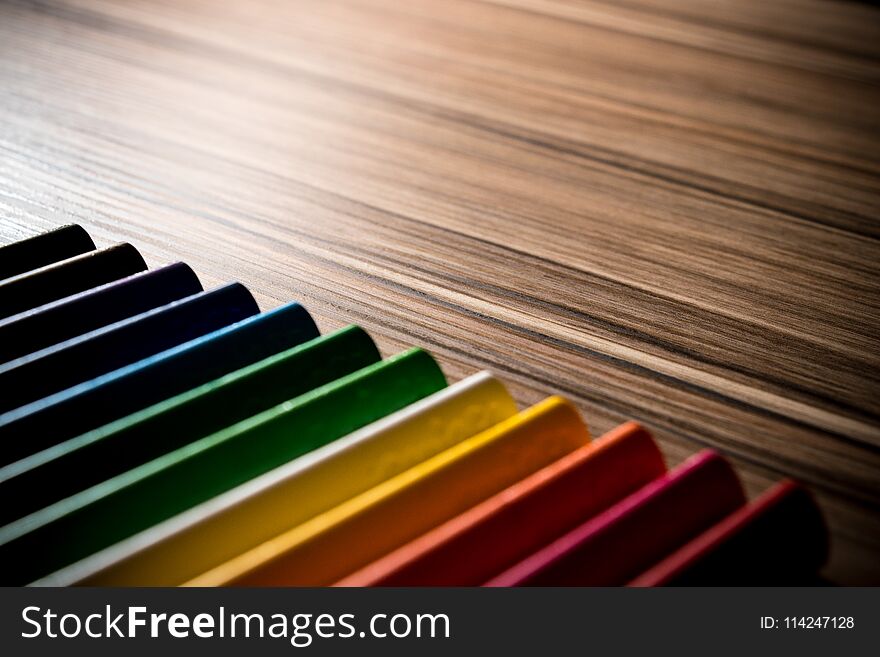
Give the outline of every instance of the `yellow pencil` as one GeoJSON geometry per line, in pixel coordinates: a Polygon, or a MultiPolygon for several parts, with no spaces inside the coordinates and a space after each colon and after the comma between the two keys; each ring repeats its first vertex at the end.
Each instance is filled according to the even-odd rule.
{"type": "Polygon", "coordinates": [[[251,586],[292,585],[315,586],[328,585],[588,442],[588,432],[575,408],[559,397],[552,397],[507,420],[446,450],[328,511],[191,580],[188,584],[200,586],[233,584],[251,586]]]}
{"type": "Polygon", "coordinates": [[[42,580],[39,584],[54,585],[70,584],[131,586],[148,585],[177,585],[329,509],[457,443],[516,414],[517,406],[503,385],[486,371],[475,375],[360,430],[240,486],[42,580]]]}

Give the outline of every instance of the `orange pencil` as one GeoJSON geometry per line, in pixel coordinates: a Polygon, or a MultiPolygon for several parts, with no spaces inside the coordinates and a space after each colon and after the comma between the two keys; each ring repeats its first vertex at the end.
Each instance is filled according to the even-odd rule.
{"type": "Polygon", "coordinates": [[[589,435],[576,409],[562,398],[552,397],[438,454],[383,483],[239,556],[190,581],[189,585],[228,585],[260,586],[283,585],[314,586],[330,585],[520,480],[589,442],[589,435]]]}
{"type": "Polygon", "coordinates": [[[449,521],[338,582],[337,586],[477,586],[561,535],[577,524],[605,509],[663,473],[665,468],[661,454],[649,433],[634,421],[615,428],[595,442],[583,446],[449,521]]]}

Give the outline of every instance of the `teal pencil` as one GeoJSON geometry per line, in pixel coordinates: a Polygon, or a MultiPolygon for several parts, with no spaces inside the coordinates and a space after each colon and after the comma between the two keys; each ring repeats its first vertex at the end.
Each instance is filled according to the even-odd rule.
{"type": "Polygon", "coordinates": [[[380,360],[379,352],[370,337],[360,327],[350,326],[330,335],[299,345],[99,428],[76,437],[0,469],[0,498],[8,502],[0,506],[0,525],[8,523],[196,440],[380,360]]]}
{"type": "Polygon", "coordinates": [[[26,584],[149,527],[406,406],[445,387],[445,378],[432,356],[416,348],[366,368],[197,441],[28,516],[0,529],[0,581],[8,586],[26,584]]]}

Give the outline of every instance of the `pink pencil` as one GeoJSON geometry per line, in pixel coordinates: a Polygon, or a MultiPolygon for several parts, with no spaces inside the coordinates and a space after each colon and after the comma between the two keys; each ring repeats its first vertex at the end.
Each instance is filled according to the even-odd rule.
{"type": "Polygon", "coordinates": [[[741,485],[729,462],[715,452],[708,450],[696,455],[674,470],[650,483],[599,515],[585,522],[568,533],[487,582],[487,586],[611,586],[624,584],[744,504],[745,498],[741,485]]]}
{"type": "Polygon", "coordinates": [[[753,502],[729,515],[630,582],[630,586],[702,586],[801,585],[811,582],[828,557],[828,535],[820,510],[808,491],[791,480],[780,482],[753,502]]]}

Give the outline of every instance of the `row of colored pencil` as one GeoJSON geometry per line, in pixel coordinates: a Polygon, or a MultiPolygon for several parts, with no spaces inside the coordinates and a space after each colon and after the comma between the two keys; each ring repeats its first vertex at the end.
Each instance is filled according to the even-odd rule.
{"type": "Polygon", "coordinates": [[[247,288],[235,283],[204,292],[193,270],[179,262],[149,272],[137,250],[126,244],[98,250],[83,229],[71,225],[0,249],[0,583],[64,585],[494,585],[798,584],[811,581],[827,557],[827,532],[810,493],[786,480],[749,504],[731,464],[717,453],[705,450],[669,472],[654,439],[632,421],[593,441],[576,408],[555,396],[521,412],[500,380],[484,371],[449,386],[431,355],[416,348],[383,360],[369,335],[354,325],[322,337],[307,311],[295,302],[262,314],[247,288]]]}

